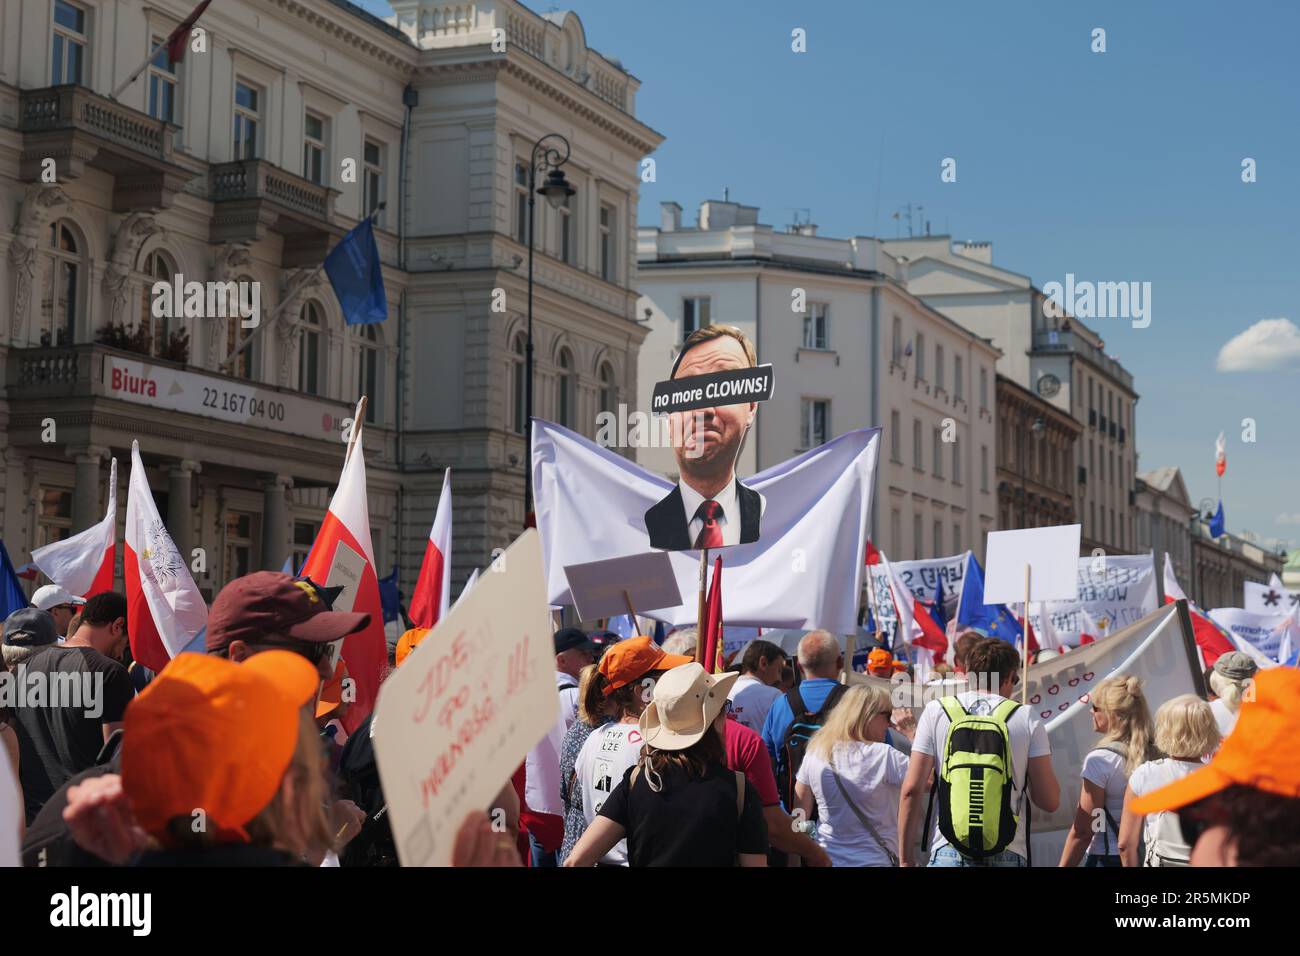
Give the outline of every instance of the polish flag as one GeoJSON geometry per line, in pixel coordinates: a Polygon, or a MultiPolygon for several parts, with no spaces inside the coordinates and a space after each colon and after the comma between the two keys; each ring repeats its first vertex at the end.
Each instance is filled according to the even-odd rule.
{"type": "Polygon", "coordinates": [[[1216,448],[1215,459],[1216,473],[1220,478],[1225,474],[1226,468],[1226,460],[1225,437],[1222,431],[1216,440],[1216,448]]]}
{"type": "Polygon", "coordinates": [[[128,610],[128,631],[133,658],[155,672],[161,671],[172,657],[186,648],[207,624],[208,609],[185,561],[179,553],[156,508],[140,456],[138,441],[133,441],[126,516],[124,572],[128,610]]]}
{"type": "Polygon", "coordinates": [[[1179,600],[1188,600],[1188,608],[1192,623],[1198,653],[1201,658],[1203,667],[1212,667],[1218,657],[1237,648],[1208,617],[1200,611],[1196,604],[1188,599],[1176,580],[1170,556],[1166,551],[1163,575],[1165,602],[1170,603],[1179,600]]]}
{"type": "Polygon", "coordinates": [[[341,653],[355,687],[355,698],[343,720],[344,730],[350,735],[372,710],[378,693],[382,669],[388,661],[380,595],[371,538],[366,486],[366,476],[361,436],[361,409],[355,418],[353,446],[345,461],[338,485],[301,575],[324,587],[343,586],[333,603],[333,610],[370,614],[369,626],[344,638],[341,653]]]}
{"type": "Polygon", "coordinates": [[[212,0],[202,0],[191,12],[187,18],[178,25],[166,39],[167,58],[170,66],[183,60],[191,35],[193,28],[212,0]]]}
{"type": "Polygon", "coordinates": [[[943,631],[927,612],[908,587],[901,582],[886,556],[882,553],[880,563],[884,565],[893,601],[900,624],[900,634],[914,648],[916,666],[915,681],[922,683],[927,682],[932,664],[942,661],[948,647],[948,640],[943,631]]]}
{"type": "Polygon", "coordinates": [[[452,542],[452,508],[449,467],[445,470],[441,493],[409,611],[409,616],[415,627],[431,628],[447,615],[450,601],[451,550],[452,542]]]}
{"type": "Polygon", "coordinates": [[[76,596],[85,597],[113,589],[115,552],[116,518],[117,463],[114,457],[111,461],[107,512],[102,521],[76,535],[33,550],[31,563],[55,584],[76,596]]]}

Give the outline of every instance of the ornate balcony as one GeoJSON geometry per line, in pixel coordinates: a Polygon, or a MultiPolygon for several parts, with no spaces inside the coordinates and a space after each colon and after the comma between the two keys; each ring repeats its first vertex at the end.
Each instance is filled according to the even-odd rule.
{"type": "Polygon", "coordinates": [[[87,166],[106,171],[114,176],[113,211],[124,212],[143,207],[167,207],[178,190],[196,174],[194,170],[178,163],[173,150],[174,126],[73,84],[21,91],[19,128],[24,137],[19,173],[24,182],[38,182],[48,160],[53,160],[59,181],[77,179],[87,166]]]}
{"type": "Polygon", "coordinates": [[[216,164],[209,168],[209,195],[215,206],[211,229],[212,242],[239,242],[260,240],[269,229],[285,236],[283,265],[287,268],[317,264],[327,253],[331,237],[343,231],[333,225],[333,205],[339,191],[292,174],[263,159],[255,159],[216,164]]]}

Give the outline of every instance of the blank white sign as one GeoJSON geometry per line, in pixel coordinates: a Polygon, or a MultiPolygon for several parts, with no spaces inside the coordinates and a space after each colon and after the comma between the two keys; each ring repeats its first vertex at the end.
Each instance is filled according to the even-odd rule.
{"type": "Polygon", "coordinates": [[[1030,601],[1059,600],[1076,600],[1078,595],[1078,559],[1082,525],[1074,525],[990,532],[987,539],[984,598],[985,604],[1021,604],[1026,600],[1025,583],[1025,566],[1030,566],[1030,601]]]}

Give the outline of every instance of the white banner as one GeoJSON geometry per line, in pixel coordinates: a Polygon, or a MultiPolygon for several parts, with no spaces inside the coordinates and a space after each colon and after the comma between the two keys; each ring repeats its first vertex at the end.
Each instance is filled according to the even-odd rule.
{"type": "Polygon", "coordinates": [[[1085,611],[1104,633],[1092,635],[1099,638],[1134,624],[1158,607],[1154,555],[1149,553],[1144,555],[1108,555],[1096,557],[1079,557],[1078,562],[1078,598],[1073,601],[1057,601],[1047,602],[1054,629],[1071,646],[1079,644],[1079,635],[1087,629],[1085,611]]]}
{"type": "Polygon", "coordinates": [[[317,399],[222,377],[178,369],[109,354],[104,357],[102,382],[106,397],[146,405],[152,408],[178,411],[237,424],[254,425],[271,430],[314,438],[338,440],[342,432],[342,422],[351,410],[346,404],[317,399]]]}
{"type": "MultiPolygon", "coordinates": [[[[760,540],[713,551],[723,559],[723,617],[727,625],[823,629],[846,634],[856,629],[880,429],[864,429],[848,433],[742,482],[766,500],[760,540]]],[[[564,567],[651,551],[645,513],[675,487],[671,482],[561,426],[535,418],[533,425],[533,480],[537,522],[546,562],[548,600],[553,605],[572,604],[564,567]]],[[[676,626],[696,621],[700,561],[698,551],[671,551],[670,555],[684,605],[657,610],[648,615],[676,626]]]]}
{"type": "MultiPolygon", "coordinates": [[[[946,616],[950,620],[955,616],[970,552],[966,551],[949,557],[890,562],[902,584],[908,588],[916,598],[928,603],[933,600],[938,580],[943,582],[946,616]]],[[[881,629],[887,638],[892,638],[897,616],[893,603],[884,563],[869,566],[875,610],[879,615],[881,629]]]]}
{"type": "MultiPolygon", "coordinates": [[[[1243,640],[1272,661],[1278,661],[1283,642],[1290,636],[1292,641],[1292,649],[1287,656],[1294,652],[1297,642],[1295,631],[1300,630],[1293,615],[1285,613],[1257,614],[1238,608],[1220,608],[1210,611],[1210,617],[1223,628],[1227,630],[1239,646],[1243,640]]],[[[1241,648],[1248,654],[1250,648],[1241,648]]]]}
{"type": "Polygon", "coordinates": [[[1300,591],[1286,589],[1254,582],[1244,582],[1244,592],[1243,609],[1250,613],[1262,615],[1291,614],[1300,615],[1300,591]]]}

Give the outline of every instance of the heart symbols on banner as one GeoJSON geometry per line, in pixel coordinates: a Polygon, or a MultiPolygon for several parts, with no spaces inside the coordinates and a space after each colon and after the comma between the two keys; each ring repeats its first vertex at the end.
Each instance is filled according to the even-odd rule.
{"type": "Polygon", "coordinates": [[[1051,710],[1047,710],[1040,713],[1040,718],[1045,720],[1051,717],[1053,712],[1051,710]]]}
{"type": "Polygon", "coordinates": [[[1041,694],[1035,694],[1030,700],[1030,704],[1036,705],[1041,702],[1041,694]]]}
{"type": "Polygon", "coordinates": [[[1060,689],[1059,684],[1053,684],[1048,688],[1047,693],[1050,695],[1055,695],[1059,693],[1060,689]]]}
{"type": "Polygon", "coordinates": [[[1076,677],[1072,678],[1068,681],[1069,686],[1073,687],[1077,686],[1080,681],[1080,678],[1076,677]]]}

